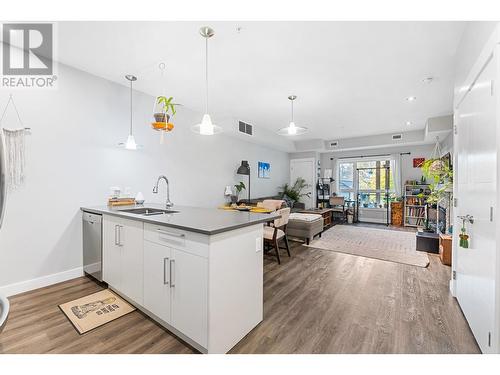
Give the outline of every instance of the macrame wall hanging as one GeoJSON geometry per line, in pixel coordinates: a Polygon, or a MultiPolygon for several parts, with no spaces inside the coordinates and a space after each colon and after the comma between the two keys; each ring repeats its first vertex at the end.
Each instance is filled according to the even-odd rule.
{"type": "Polygon", "coordinates": [[[24,184],[25,177],[26,155],[26,136],[30,131],[32,129],[24,127],[24,126],[16,106],[12,94],[10,96],[0,118],[0,136],[4,137],[7,183],[8,191],[14,191],[24,184]],[[4,119],[10,104],[11,104],[15,111],[20,127],[7,129],[4,125],[4,119]]]}

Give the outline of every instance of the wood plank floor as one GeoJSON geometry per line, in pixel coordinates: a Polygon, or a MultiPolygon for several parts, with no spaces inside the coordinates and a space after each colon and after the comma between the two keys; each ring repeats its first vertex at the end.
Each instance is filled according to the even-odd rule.
{"type": "MultiPolygon", "coordinates": [[[[281,265],[277,264],[272,256],[265,255],[264,294],[264,321],[232,349],[230,353],[478,353],[479,349],[456,301],[448,292],[450,268],[442,265],[437,256],[430,256],[431,262],[427,269],[304,247],[297,243],[292,246],[292,259],[283,252],[281,265]]],[[[88,278],[83,277],[9,298],[11,300],[11,312],[6,328],[0,336],[0,353],[195,353],[193,349],[163,329],[140,312],[136,311],[83,335],[79,335],[57,305],[98,291],[103,288],[88,278]]]]}

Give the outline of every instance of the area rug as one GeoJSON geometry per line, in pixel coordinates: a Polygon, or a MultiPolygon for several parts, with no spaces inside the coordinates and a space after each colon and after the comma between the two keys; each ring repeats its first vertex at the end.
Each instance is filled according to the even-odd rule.
{"type": "Polygon", "coordinates": [[[309,245],[305,246],[326,250],[344,253],[387,261],[411,265],[426,268],[429,264],[429,259],[426,253],[416,251],[416,240],[415,233],[411,232],[372,228],[344,225],[338,225],[322,233],[322,237],[312,241],[309,245]]]}
{"type": "Polygon", "coordinates": [[[59,305],[60,308],[80,334],[85,333],[136,310],[134,307],[113,293],[108,289],[59,305]]]}

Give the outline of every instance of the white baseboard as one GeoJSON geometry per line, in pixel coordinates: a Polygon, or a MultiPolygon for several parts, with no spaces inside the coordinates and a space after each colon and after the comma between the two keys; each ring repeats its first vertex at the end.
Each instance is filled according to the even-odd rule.
{"type": "Polygon", "coordinates": [[[3,286],[0,287],[0,294],[7,297],[15,295],[21,293],[44,287],[61,282],[69,280],[75,278],[83,276],[83,270],[82,266],[77,268],[58,273],[45,276],[38,278],[20,282],[3,286]]]}

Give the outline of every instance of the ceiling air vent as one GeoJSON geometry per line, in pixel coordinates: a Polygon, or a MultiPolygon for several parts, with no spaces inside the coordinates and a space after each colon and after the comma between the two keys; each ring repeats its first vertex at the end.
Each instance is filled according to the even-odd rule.
{"type": "Polygon", "coordinates": [[[253,134],[253,126],[242,121],[239,121],[239,132],[248,135],[252,136],[253,134]]]}
{"type": "Polygon", "coordinates": [[[328,144],[329,148],[338,148],[339,142],[340,141],[329,141],[328,144]]]}
{"type": "Polygon", "coordinates": [[[393,134],[392,136],[392,140],[402,140],[403,136],[403,134],[393,134]]]}

